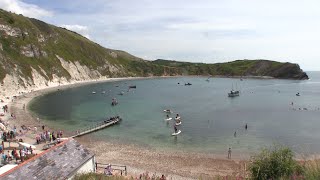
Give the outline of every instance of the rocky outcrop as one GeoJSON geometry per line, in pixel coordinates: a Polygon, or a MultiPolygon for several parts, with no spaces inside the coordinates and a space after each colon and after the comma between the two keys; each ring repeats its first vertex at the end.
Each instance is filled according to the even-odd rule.
{"type": "Polygon", "coordinates": [[[36,46],[31,44],[27,44],[29,45],[23,46],[21,48],[20,53],[25,56],[28,57],[34,57],[39,58],[41,56],[46,57],[48,56],[46,52],[41,50],[36,46]]]}
{"type": "Polygon", "coordinates": [[[87,66],[83,66],[77,61],[73,63],[74,62],[68,62],[66,61],[62,58],[57,55],[56,56],[60,61],[63,68],[68,72],[71,77],[71,80],[75,80],[79,81],[80,80],[84,80],[97,79],[101,77],[102,75],[96,70],[89,69],[87,66]]]}
{"type": "Polygon", "coordinates": [[[6,25],[0,24],[0,31],[4,31],[6,35],[14,37],[18,37],[21,36],[21,30],[18,28],[14,28],[8,25],[6,25]]]}

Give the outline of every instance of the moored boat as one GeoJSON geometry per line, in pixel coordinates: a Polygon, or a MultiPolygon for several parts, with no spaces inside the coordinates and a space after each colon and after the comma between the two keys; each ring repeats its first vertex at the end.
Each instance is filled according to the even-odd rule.
{"type": "Polygon", "coordinates": [[[232,90],[228,93],[228,97],[235,97],[240,95],[240,92],[238,91],[232,90]]]}

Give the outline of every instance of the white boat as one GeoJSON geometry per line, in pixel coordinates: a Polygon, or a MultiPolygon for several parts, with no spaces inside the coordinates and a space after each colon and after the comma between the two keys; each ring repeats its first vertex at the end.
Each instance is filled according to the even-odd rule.
{"type": "Polygon", "coordinates": [[[167,121],[172,120],[171,116],[170,118],[166,118],[165,120],[167,121]]]}
{"type": "Polygon", "coordinates": [[[93,90],[92,94],[96,94],[95,90],[94,92],[93,90]]]}
{"type": "Polygon", "coordinates": [[[172,136],[176,136],[181,133],[181,130],[177,130],[179,131],[177,132],[172,133],[172,136]]]}
{"type": "Polygon", "coordinates": [[[178,126],[179,124],[180,126],[182,122],[181,121],[179,122],[174,123],[178,126]]]}
{"type": "Polygon", "coordinates": [[[169,109],[164,109],[166,110],[162,110],[167,113],[171,113],[173,112],[169,109]]]}
{"type": "Polygon", "coordinates": [[[232,86],[232,90],[228,93],[228,97],[235,97],[240,95],[240,91],[236,90],[233,89],[233,84],[232,86]]]}

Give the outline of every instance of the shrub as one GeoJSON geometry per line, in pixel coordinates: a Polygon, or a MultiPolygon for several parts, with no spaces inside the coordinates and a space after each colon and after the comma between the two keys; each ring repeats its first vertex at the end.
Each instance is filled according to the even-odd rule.
{"type": "Polygon", "coordinates": [[[251,173],[252,179],[260,179],[258,180],[265,179],[272,179],[289,178],[290,176],[303,174],[303,167],[298,164],[293,158],[293,152],[288,148],[281,146],[275,146],[269,149],[266,148],[262,149],[261,153],[257,155],[252,157],[252,162],[250,166],[249,165],[249,169],[251,173]]]}

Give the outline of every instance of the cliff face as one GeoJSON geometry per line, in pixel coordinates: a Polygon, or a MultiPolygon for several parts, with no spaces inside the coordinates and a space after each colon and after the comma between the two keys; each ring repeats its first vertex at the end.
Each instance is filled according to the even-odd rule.
{"type": "Polygon", "coordinates": [[[42,87],[95,79],[102,79],[110,77],[145,76],[160,76],[189,75],[217,75],[234,76],[238,75],[271,76],[277,78],[307,79],[307,75],[295,64],[256,60],[250,61],[235,61],[226,63],[210,64],[181,62],[161,60],[151,61],[147,61],[129,54],[123,51],[108,49],[97,44],[74,32],[42,22],[38,20],[7,12],[0,9],[0,94],[4,96],[8,91],[13,92],[28,91],[42,87]]]}

